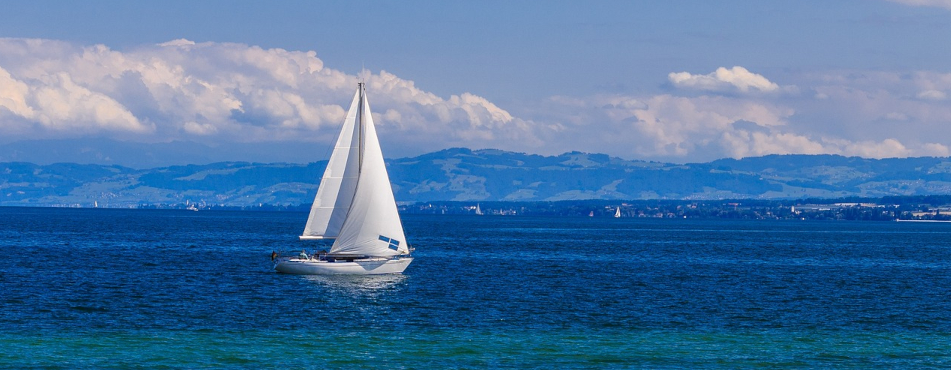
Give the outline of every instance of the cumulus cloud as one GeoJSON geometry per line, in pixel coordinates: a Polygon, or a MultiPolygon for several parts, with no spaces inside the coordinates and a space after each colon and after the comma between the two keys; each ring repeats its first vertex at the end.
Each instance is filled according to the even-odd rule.
{"type": "Polygon", "coordinates": [[[951,150],[948,146],[936,143],[927,143],[922,145],[924,153],[927,155],[942,157],[945,157],[951,155],[951,150]]]}
{"type": "Polygon", "coordinates": [[[917,95],[918,98],[930,100],[943,100],[947,97],[945,93],[941,91],[935,90],[927,90],[919,93],[917,95]]]}
{"type": "Polygon", "coordinates": [[[774,92],[780,90],[779,85],[770,81],[763,76],[749,71],[745,68],[740,66],[735,66],[729,69],[722,67],[711,73],[703,75],[686,72],[669,73],[668,77],[669,81],[677,88],[707,91],[738,91],[743,93],[754,92],[774,92]]]}
{"type": "Polygon", "coordinates": [[[946,143],[951,141],[951,135],[946,127],[951,121],[951,107],[947,103],[946,91],[951,91],[951,73],[920,71],[914,72],[842,71],[801,76],[800,84],[809,85],[811,89],[826,96],[827,99],[797,102],[800,110],[810,112],[815,124],[804,123],[811,132],[830,136],[847,137],[857,141],[873,139],[877,141],[889,138],[905,143],[909,150],[909,155],[940,155],[940,151],[936,152],[925,145],[929,141],[940,140],[946,143]]]}
{"type": "Polygon", "coordinates": [[[781,76],[794,84],[783,87],[742,67],[720,68],[711,74],[671,73],[667,78],[676,89],[669,94],[560,96],[516,106],[517,115],[483,97],[465,91],[443,98],[417,87],[414,82],[385,71],[352,75],[325,66],[314,51],[293,51],[227,43],[200,43],[178,40],[120,51],[101,45],[78,45],[54,40],[0,39],[0,137],[4,140],[89,136],[110,137],[139,141],[191,140],[206,143],[311,141],[322,144],[332,143],[358,81],[366,81],[375,121],[388,155],[412,155],[453,146],[500,149],[547,154],[578,150],[605,153],[630,158],[678,161],[705,161],[717,158],[799,153],[856,155],[875,158],[928,155],[945,156],[949,154],[951,107],[947,103],[951,74],[925,71],[913,72],[845,71],[781,76]]]}
{"type": "Polygon", "coordinates": [[[769,131],[770,127],[783,126],[785,118],[793,113],[790,109],[719,97],[708,97],[690,98],[661,95],[652,97],[646,101],[646,107],[624,110],[633,117],[632,126],[647,136],[653,144],[652,152],[664,155],[685,156],[701,147],[719,146],[720,151],[731,156],[745,156],[749,150],[734,145],[734,141],[727,138],[720,140],[725,133],[744,131],[734,128],[732,124],[743,121],[751,123],[758,129],[769,131]]]}
{"type": "Polygon", "coordinates": [[[152,131],[154,128],[141,122],[118,102],[106,95],[88,89],[75,83],[69,75],[63,72],[40,76],[31,85],[15,78],[7,71],[0,68],[0,107],[17,118],[33,123],[52,131],[65,131],[78,129],[82,131],[106,130],[138,132],[143,133],[152,131]]]}
{"type": "MultiPolygon", "coordinates": [[[[578,119],[582,121],[601,120],[595,129],[572,124],[566,129],[574,137],[585,138],[584,142],[594,142],[603,145],[613,145],[612,151],[628,149],[628,155],[640,158],[655,158],[678,161],[700,161],[724,157],[736,158],[774,154],[827,154],[860,155],[877,158],[908,155],[908,151],[892,139],[879,142],[853,142],[848,140],[798,133],[789,121],[795,114],[794,109],[778,104],[752,101],[736,97],[711,96],[689,97],[674,96],[665,94],[640,99],[620,97],[597,97],[586,101],[558,98],[559,103],[569,102],[574,111],[590,112],[591,116],[578,119]],[[600,136],[589,134],[600,131],[600,136]]],[[[597,146],[582,149],[597,152],[597,146]]]]}
{"type": "Polygon", "coordinates": [[[84,46],[53,40],[23,39],[0,39],[0,136],[23,139],[43,138],[54,132],[61,137],[90,135],[113,135],[147,141],[190,140],[215,143],[296,140],[323,140],[336,134],[357,83],[361,79],[366,81],[380,131],[390,133],[386,137],[408,146],[416,144],[436,150],[451,145],[466,145],[473,140],[481,140],[484,146],[502,146],[516,142],[541,144],[530,122],[517,118],[484,98],[466,92],[443,98],[416,88],[412,82],[383,71],[356,76],[325,67],[314,51],[291,51],[228,43],[199,43],[182,39],[120,51],[101,45],[84,46]]]}
{"type": "MultiPolygon", "coordinates": [[[[548,130],[546,139],[563,147],[592,152],[606,152],[624,157],[680,162],[709,160],[724,157],[744,157],[774,154],[834,154],[875,158],[918,156],[948,156],[951,133],[946,127],[951,121],[951,109],[943,92],[951,91],[951,74],[938,72],[834,71],[814,74],[808,73],[785,75],[804,94],[766,93],[771,86],[769,80],[749,77],[745,85],[739,82],[744,73],[698,75],[677,75],[670,79],[691,93],[626,96],[553,97],[531,113],[532,122],[558,123],[558,127],[548,130]],[[742,94],[742,85],[748,91],[763,92],[742,94]]],[[[777,85],[778,92],[793,91],[777,85]]]]}
{"type": "Polygon", "coordinates": [[[906,5],[915,6],[941,7],[942,8],[951,9],[951,0],[889,0],[889,1],[906,5]]]}
{"type": "MultiPolygon", "coordinates": [[[[876,158],[918,156],[947,156],[951,133],[946,128],[951,121],[951,107],[946,104],[944,91],[951,91],[951,74],[935,72],[910,72],[843,71],[828,73],[785,76],[810,93],[804,94],[718,94],[723,90],[710,89],[707,94],[624,96],[598,96],[583,98],[557,97],[549,101],[550,117],[535,116],[536,121],[558,121],[563,123],[561,133],[581,144],[580,150],[617,153],[627,157],[673,161],[704,161],[721,157],[743,157],[773,154],[835,154],[876,158]]],[[[694,81],[701,85],[710,79],[700,78],[694,81]]]]}
{"type": "Polygon", "coordinates": [[[33,109],[27,102],[27,97],[30,92],[29,86],[23,82],[15,79],[4,69],[0,66],[0,107],[4,108],[9,112],[15,115],[23,117],[32,117],[36,114],[33,109]]]}

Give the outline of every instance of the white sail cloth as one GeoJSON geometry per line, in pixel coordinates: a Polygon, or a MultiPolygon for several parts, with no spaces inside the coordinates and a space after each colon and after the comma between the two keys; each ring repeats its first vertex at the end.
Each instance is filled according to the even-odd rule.
{"type": "Polygon", "coordinates": [[[361,93],[359,89],[355,94],[350,108],[323,175],[304,230],[301,239],[331,239],[336,238],[347,216],[356,188],[359,172],[359,132],[356,128],[357,117],[361,93]]]}
{"type": "Polygon", "coordinates": [[[360,84],[316,196],[302,239],[337,238],[330,250],[330,254],[353,254],[373,256],[392,256],[409,253],[408,248],[373,121],[363,85],[360,84]]]}

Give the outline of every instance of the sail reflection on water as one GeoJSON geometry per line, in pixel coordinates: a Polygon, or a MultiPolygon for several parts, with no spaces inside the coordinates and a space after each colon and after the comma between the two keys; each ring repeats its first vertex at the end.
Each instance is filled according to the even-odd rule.
{"type": "Polygon", "coordinates": [[[324,287],[339,293],[348,293],[356,295],[360,295],[372,293],[377,293],[401,287],[408,279],[408,275],[398,274],[385,274],[381,275],[306,275],[302,277],[320,287],[324,287]]]}

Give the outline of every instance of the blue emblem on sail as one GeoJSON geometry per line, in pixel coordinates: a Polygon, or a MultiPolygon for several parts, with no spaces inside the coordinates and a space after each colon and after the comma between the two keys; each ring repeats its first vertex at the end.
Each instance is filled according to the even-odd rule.
{"type": "Polygon", "coordinates": [[[382,235],[379,235],[379,240],[386,242],[390,245],[387,247],[393,250],[398,250],[400,242],[399,240],[389,238],[382,235]]]}

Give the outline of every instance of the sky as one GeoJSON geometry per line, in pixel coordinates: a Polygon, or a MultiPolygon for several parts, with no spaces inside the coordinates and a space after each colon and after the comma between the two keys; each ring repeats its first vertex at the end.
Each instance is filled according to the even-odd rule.
{"type": "Polygon", "coordinates": [[[191,142],[222,150],[249,146],[272,148],[240,160],[307,162],[326,159],[358,81],[364,81],[386,157],[412,156],[452,147],[485,148],[549,155],[573,151],[604,153],[622,158],[682,163],[778,154],[836,154],[869,158],[951,156],[951,0],[731,1],[362,1],[340,2],[296,1],[7,1],[0,15],[0,144],[37,140],[142,143],[191,142]]]}

